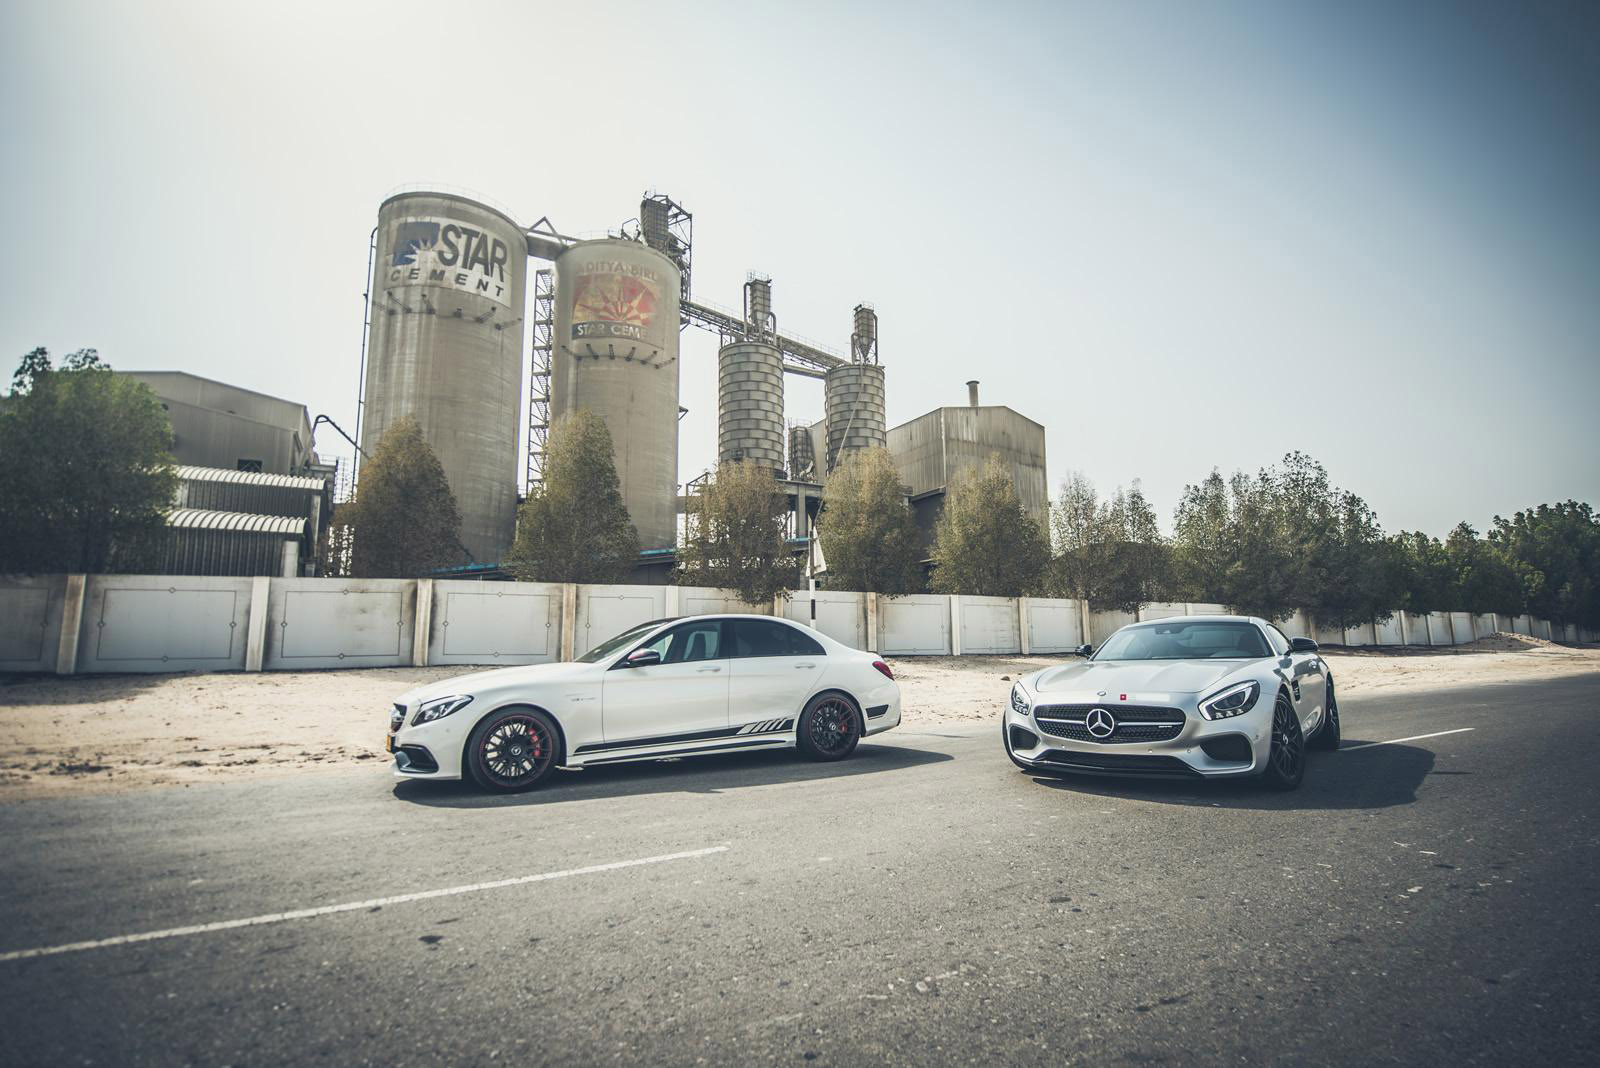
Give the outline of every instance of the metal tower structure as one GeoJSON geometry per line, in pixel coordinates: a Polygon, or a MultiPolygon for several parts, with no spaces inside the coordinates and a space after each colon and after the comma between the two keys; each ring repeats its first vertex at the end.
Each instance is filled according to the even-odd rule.
{"type": "Polygon", "coordinates": [[[534,308],[530,368],[530,393],[528,421],[527,492],[531,494],[535,485],[542,483],[549,426],[550,391],[554,340],[555,280],[553,268],[541,268],[534,273],[534,308]]]}

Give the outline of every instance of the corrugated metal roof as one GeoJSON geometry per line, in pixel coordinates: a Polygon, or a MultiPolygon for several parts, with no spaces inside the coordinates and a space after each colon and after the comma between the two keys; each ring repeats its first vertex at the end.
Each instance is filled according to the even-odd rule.
{"type": "Polygon", "coordinates": [[[324,480],[319,478],[232,470],[198,466],[179,466],[176,470],[180,480],[200,482],[223,482],[302,489],[321,492],[325,485],[324,480]]]}
{"type": "Polygon", "coordinates": [[[168,525],[177,528],[223,530],[241,532],[253,532],[286,535],[299,535],[304,533],[306,520],[301,518],[203,510],[202,509],[173,509],[168,515],[168,525]]]}

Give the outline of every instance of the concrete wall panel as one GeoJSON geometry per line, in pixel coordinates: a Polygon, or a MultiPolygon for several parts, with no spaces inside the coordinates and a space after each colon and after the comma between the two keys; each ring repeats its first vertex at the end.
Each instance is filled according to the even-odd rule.
{"type": "Polygon", "coordinates": [[[1376,645],[1401,645],[1401,636],[1398,615],[1394,614],[1388,620],[1375,624],[1376,645]]]}
{"type": "Polygon", "coordinates": [[[530,664],[552,662],[558,656],[560,636],[561,585],[540,583],[496,583],[438,580],[434,582],[428,658],[430,664],[530,664]]]}
{"type": "Polygon", "coordinates": [[[962,596],[961,601],[961,646],[963,654],[1021,654],[1019,607],[1016,599],[976,596],[962,596]]]}
{"type": "Polygon", "coordinates": [[[19,576],[0,580],[0,671],[27,672],[51,672],[56,666],[66,578],[63,574],[48,576],[19,576]]]}
{"type": "Polygon", "coordinates": [[[1344,645],[1352,647],[1371,646],[1377,644],[1375,626],[1369,623],[1355,627],[1346,628],[1343,633],[1344,645]]]}
{"type": "Polygon", "coordinates": [[[745,602],[732,590],[711,588],[681,587],[678,592],[679,602],[678,614],[685,615],[714,614],[771,614],[768,605],[751,605],[745,602]]]}
{"type": "Polygon", "coordinates": [[[1080,607],[1075,599],[1028,599],[1028,620],[1030,652],[1036,654],[1071,652],[1083,643],[1080,607]]]}
{"type": "Polygon", "coordinates": [[[268,669],[300,670],[343,667],[404,666],[411,662],[416,588],[413,580],[385,579],[273,579],[268,604],[268,620],[264,666],[268,669]]]}
{"type": "MultiPolygon", "coordinates": [[[[865,614],[865,594],[851,592],[818,590],[816,594],[817,607],[816,622],[818,631],[855,649],[862,650],[866,649],[865,614]]],[[[809,594],[805,591],[795,591],[785,606],[785,617],[805,625],[810,622],[809,594]]]]}
{"type": "Polygon", "coordinates": [[[1114,611],[1091,611],[1089,621],[1091,635],[1087,640],[1097,648],[1118,629],[1137,620],[1133,613],[1114,611]]]}
{"type": "Polygon", "coordinates": [[[880,599],[880,651],[886,655],[948,655],[951,651],[949,598],[937,595],[913,595],[892,599],[880,599]]]}
{"type": "Polygon", "coordinates": [[[1146,621],[1183,616],[1193,614],[1188,610],[1188,606],[1182,603],[1157,603],[1153,602],[1142,607],[1137,614],[1140,621],[1146,621]]]}
{"type": "Polygon", "coordinates": [[[579,655],[633,626],[666,616],[667,587],[641,586],[593,586],[583,585],[578,590],[574,646],[574,656],[579,655]]]}
{"type": "Polygon", "coordinates": [[[244,670],[251,582],[248,578],[110,575],[88,577],[78,658],[79,672],[169,672],[191,670],[244,670]]]}

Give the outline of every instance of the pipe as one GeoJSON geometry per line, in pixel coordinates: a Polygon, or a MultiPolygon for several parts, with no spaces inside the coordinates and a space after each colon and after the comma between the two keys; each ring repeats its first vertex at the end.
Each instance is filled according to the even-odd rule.
{"type": "Polygon", "coordinates": [[[969,396],[969,405],[974,408],[979,407],[979,380],[969,380],[966,384],[968,388],[969,396]]]}

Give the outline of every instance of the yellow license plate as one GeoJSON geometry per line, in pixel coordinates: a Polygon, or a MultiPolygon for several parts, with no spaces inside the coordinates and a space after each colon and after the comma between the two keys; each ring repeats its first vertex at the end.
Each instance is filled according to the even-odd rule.
{"type": "Polygon", "coordinates": [[[393,753],[394,751],[394,735],[386,736],[385,745],[386,752],[393,753]]]}

